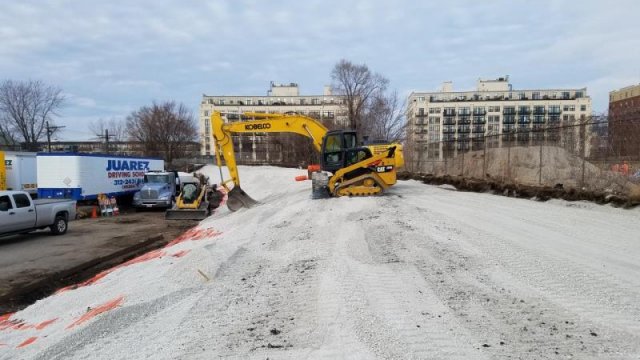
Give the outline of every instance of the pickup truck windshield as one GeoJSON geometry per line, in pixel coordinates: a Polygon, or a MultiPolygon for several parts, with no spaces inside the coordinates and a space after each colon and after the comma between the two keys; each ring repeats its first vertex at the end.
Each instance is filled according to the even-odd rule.
{"type": "Polygon", "coordinates": [[[145,176],[145,183],[159,183],[164,184],[169,183],[170,178],[169,175],[152,175],[148,174],[146,175],[145,176]]]}

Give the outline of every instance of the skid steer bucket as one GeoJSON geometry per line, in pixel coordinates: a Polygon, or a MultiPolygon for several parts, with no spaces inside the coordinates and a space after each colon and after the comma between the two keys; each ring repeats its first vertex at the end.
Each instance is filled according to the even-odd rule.
{"type": "Polygon", "coordinates": [[[227,206],[231,211],[235,211],[241,209],[242,207],[251,208],[259,203],[253,199],[245,192],[241,188],[236,186],[227,194],[227,206]]]}
{"type": "Polygon", "coordinates": [[[170,209],[166,211],[165,216],[166,220],[202,220],[206,219],[210,215],[207,207],[203,209],[170,209]]]}

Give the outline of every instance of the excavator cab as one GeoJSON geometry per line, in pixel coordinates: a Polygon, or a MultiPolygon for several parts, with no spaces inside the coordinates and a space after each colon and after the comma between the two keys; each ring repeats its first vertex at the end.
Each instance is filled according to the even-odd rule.
{"type": "Polygon", "coordinates": [[[372,156],[370,149],[365,147],[358,146],[357,141],[357,135],[355,131],[351,130],[334,130],[328,132],[323,139],[321,153],[321,170],[334,173],[338,170],[354,164],[372,156]]]}
{"type": "MultiPolygon", "coordinates": [[[[339,170],[350,166],[373,156],[371,150],[367,147],[359,146],[357,142],[357,133],[352,130],[334,130],[328,132],[323,139],[321,152],[321,170],[333,173],[339,170]]],[[[369,171],[365,168],[359,168],[345,174],[345,179],[357,177],[369,171]]]]}

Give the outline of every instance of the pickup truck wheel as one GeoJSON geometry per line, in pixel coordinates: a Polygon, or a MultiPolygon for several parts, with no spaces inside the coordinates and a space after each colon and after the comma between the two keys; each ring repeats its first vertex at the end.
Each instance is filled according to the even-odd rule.
{"type": "Polygon", "coordinates": [[[54,224],[50,226],[51,232],[55,235],[61,235],[66,233],[67,229],[67,221],[65,217],[63,216],[57,216],[55,219],[54,224]]]}

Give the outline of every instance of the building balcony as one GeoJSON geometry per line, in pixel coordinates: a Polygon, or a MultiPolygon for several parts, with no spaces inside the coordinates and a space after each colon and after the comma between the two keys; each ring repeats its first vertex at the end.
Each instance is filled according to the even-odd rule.
{"type": "Polygon", "coordinates": [[[471,137],[475,142],[484,141],[484,133],[472,133],[471,137]]]}
{"type": "Polygon", "coordinates": [[[533,114],[536,115],[544,115],[546,112],[546,110],[544,109],[534,109],[533,114]]]}
{"type": "Polygon", "coordinates": [[[449,118],[445,117],[443,121],[443,125],[455,125],[456,123],[455,118],[449,118]]]}
{"type": "Polygon", "coordinates": [[[456,131],[455,127],[444,127],[443,129],[443,133],[447,134],[448,133],[455,133],[456,131]]]}
{"type": "Polygon", "coordinates": [[[443,113],[444,116],[454,116],[456,115],[456,111],[455,110],[445,109],[443,113]]]}
{"type": "Polygon", "coordinates": [[[515,109],[504,109],[503,111],[503,115],[516,115],[516,113],[515,109]]]}
{"type": "Polygon", "coordinates": [[[470,149],[470,145],[469,143],[465,141],[466,142],[459,142],[457,145],[457,149],[460,150],[468,150],[470,149]]]}
{"type": "Polygon", "coordinates": [[[461,125],[467,125],[471,124],[471,119],[469,117],[465,117],[463,118],[459,118],[458,120],[458,124],[461,125]]]}
{"type": "Polygon", "coordinates": [[[457,140],[468,140],[470,139],[470,135],[467,133],[461,133],[459,134],[458,135],[457,140]]]}
{"type": "Polygon", "coordinates": [[[429,116],[425,113],[419,113],[414,116],[418,117],[424,117],[429,116]]]}
{"type": "Polygon", "coordinates": [[[529,115],[531,114],[531,110],[519,110],[518,113],[518,115],[529,115]]]}
{"type": "Polygon", "coordinates": [[[483,116],[487,114],[486,110],[474,110],[473,113],[474,116],[483,116]]]}
{"type": "Polygon", "coordinates": [[[503,124],[515,124],[515,116],[505,116],[503,120],[503,124]]]}
{"type": "Polygon", "coordinates": [[[551,108],[548,112],[549,115],[559,115],[561,114],[561,110],[557,109],[552,110],[551,108]]]}
{"type": "Polygon", "coordinates": [[[486,121],[485,119],[474,119],[472,122],[472,124],[477,125],[483,125],[487,122],[486,121]]]}
{"type": "Polygon", "coordinates": [[[468,126],[459,126],[458,129],[458,133],[469,133],[471,130],[472,129],[468,126]]]}
{"type": "Polygon", "coordinates": [[[476,133],[484,133],[485,129],[484,126],[474,126],[473,128],[473,132],[476,133]]]}

